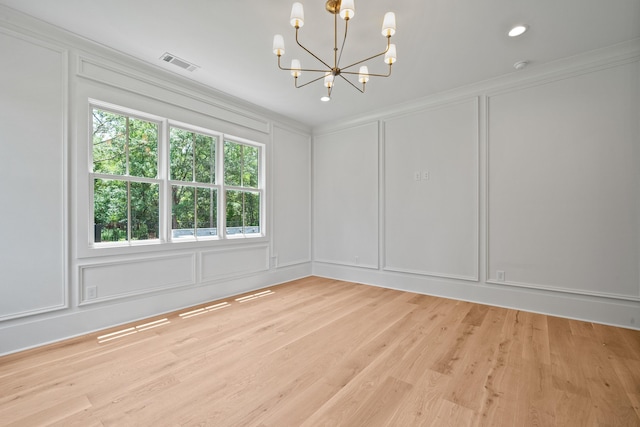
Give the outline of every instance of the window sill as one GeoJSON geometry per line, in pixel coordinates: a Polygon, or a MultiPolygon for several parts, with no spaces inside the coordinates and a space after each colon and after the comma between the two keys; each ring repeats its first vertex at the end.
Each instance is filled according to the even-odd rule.
{"type": "Polygon", "coordinates": [[[169,242],[158,240],[126,243],[120,242],[103,242],[89,245],[83,248],[79,248],[76,256],[78,259],[124,255],[162,253],[172,251],[182,251],[186,250],[197,251],[205,250],[216,248],[256,244],[262,244],[269,241],[268,237],[260,234],[254,235],[233,235],[223,239],[216,237],[196,240],[194,239],[183,239],[169,242]]]}

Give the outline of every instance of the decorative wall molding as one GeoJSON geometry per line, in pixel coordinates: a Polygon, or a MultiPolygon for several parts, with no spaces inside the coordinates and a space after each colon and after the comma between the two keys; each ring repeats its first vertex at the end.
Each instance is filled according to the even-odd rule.
{"type": "Polygon", "coordinates": [[[269,249],[268,245],[253,245],[244,247],[217,249],[208,251],[204,251],[199,254],[199,278],[201,282],[210,282],[225,279],[236,278],[269,270],[269,249]]]}
{"type": "Polygon", "coordinates": [[[617,300],[631,301],[640,302],[640,296],[637,297],[628,295],[602,292],[583,290],[579,290],[557,286],[550,286],[538,284],[522,283],[510,281],[499,282],[488,278],[485,283],[494,285],[510,287],[510,286],[528,289],[534,289],[552,291],[567,294],[577,295],[598,297],[617,300]]]}
{"type": "Polygon", "coordinates": [[[168,298],[166,293],[156,292],[141,298],[122,299],[103,304],[93,304],[74,310],[69,310],[59,313],[40,316],[31,319],[27,322],[14,322],[11,326],[0,327],[0,356],[68,339],[171,312],[190,308],[197,305],[272,286],[309,276],[311,272],[311,265],[300,265],[294,267],[279,269],[214,283],[209,286],[184,287],[173,290],[168,298]]]}
{"type": "MultiPolygon", "coordinates": [[[[128,258],[78,266],[78,278],[79,306],[87,305],[128,298],[163,291],[183,288],[196,285],[196,253],[178,255],[145,257],[132,259],[128,258]],[[134,290],[110,290],[108,285],[117,279],[122,280],[130,280],[133,285],[148,281],[148,286],[141,286],[134,290]],[[169,279],[163,270],[173,263],[173,272],[176,277],[169,279]],[[97,287],[97,297],[92,299],[88,298],[88,287],[97,287]],[[121,277],[128,273],[135,273],[136,277],[121,277]],[[105,282],[105,277],[110,275],[111,282],[105,282]],[[147,271],[147,277],[140,272],[147,271]]],[[[121,286],[122,282],[117,283],[121,286]]]]}
{"type": "Polygon", "coordinates": [[[352,267],[318,263],[314,263],[312,273],[316,276],[359,283],[421,294],[525,311],[640,330],[640,301],[622,299],[562,292],[557,289],[536,289],[525,287],[500,286],[490,283],[474,283],[467,281],[415,275],[390,271],[357,269],[352,267]]]}
{"type": "MultiPolygon", "coordinates": [[[[59,122],[61,133],[55,136],[60,145],[62,164],[60,170],[61,192],[62,196],[61,205],[61,222],[57,225],[60,233],[58,253],[62,254],[62,262],[59,268],[59,277],[55,278],[59,292],[60,302],[56,304],[43,305],[26,310],[20,310],[7,313],[0,313],[0,322],[15,319],[67,309],[70,305],[69,300],[69,206],[69,130],[68,126],[69,120],[69,53],[67,49],[57,44],[39,37],[35,34],[28,34],[5,27],[8,22],[2,21],[0,27],[0,35],[4,35],[46,50],[58,56],[60,65],[59,122]]],[[[34,248],[32,254],[36,257],[38,248],[34,248]]],[[[8,243],[13,246],[14,242],[8,243]]]]}
{"type": "Polygon", "coordinates": [[[312,249],[314,261],[370,269],[378,269],[380,265],[378,249],[379,245],[379,229],[380,219],[378,215],[380,204],[379,170],[380,164],[379,154],[380,140],[378,121],[370,121],[348,128],[314,135],[312,155],[313,183],[313,236],[312,249]],[[351,202],[342,205],[341,219],[346,216],[354,218],[364,212],[369,220],[365,220],[363,216],[357,221],[353,221],[348,229],[344,229],[339,233],[335,231],[335,210],[326,207],[323,203],[331,203],[348,196],[351,202]],[[339,168],[350,162],[359,166],[357,173],[346,174],[339,168]],[[333,152],[327,151],[333,142],[333,138],[342,138],[342,142],[334,145],[333,152]],[[345,244],[336,246],[328,243],[331,238],[345,244]],[[349,152],[355,144],[360,146],[360,151],[349,152]],[[324,153],[325,159],[321,159],[320,153],[324,153]],[[320,207],[326,210],[319,213],[320,207]],[[339,183],[332,182],[342,179],[339,183]]]}
{"type": "Polygon", "coordinates": [[[385,107],[381,110],[359,115],[355,115],[343,121],[330,123],[313,129],[313,135],[320,135],[339,130],[347,129],[374,120],[384,120],[388,118],[442,105],[451,102],[456,102],[483,94],[489,93],[493,94],[514,88],[521,88],[548,80],[557,80],[601,67],[607,67],[621,63],[637,61],[640,57],[640,38],[632,40],[543,64],[529,67],[525,70],[518,72],[511,72],[491,79],[436,93],[404,103],[385,107]]]}
{"type": "MultiPolygon", "coordinates": [[[[437,104],[430,105],[424,108],[389,115],[384,121],[385,132],[382,136],[385,146],[388,144],[387,137],[387,128],[389,124],[396,120],[406,119],[417,115],[471,103],[474,107],[474,122],[475,128],[473,146],[473,151],[475,170],[473,186],[474,190],[472,206],[474,206],[474,221],[473,240],[474,253],[471,261],[474,271],[472,275],[457,274],[453,272],[439,272],[422,269],[412,269],[389,265],[386,244],[388,237],[384,237],[385,244],[382,269],[386,271],[405,273],[415,275],[422,275],[479,282],[480,278],[479,268],[480,262],[480,178],[480,96],[475,96],[464,99],[450,100],[437,104]]],[[[386,182],[389,171],[385,154],[385,164],[382,170],[383,182],[386,182]]],[[[387,230],[387,207],[385,202],[383,209],[384,234],[387,230]]],[[[385,200],[388,196],[385,184],[383,188],[385,200]]]]}
{"type": "Polygon", "coordinates": [[[121,89],[126,81],[134,81],[136,84],[126,84],[127,91],[142,96],[199,114],[204,113],[223,121],[255,130],[267,134],[270,130],[269,121],[265,119],[229,107],[176,86],[170,83],[153,78],[131,71],[125,71],[121,68],[113,67],[96,60],[83,56],[78,57],[78,68],[76,73],[78,77],[121,89]],[[189,101],[179,103],[168,101],[173,97],[162,95],[168,93],[188,98],[202,105],[200,106],[188,105],[189,101]],[[144,90],[140,89],[134,90],[133,87],[143,87],[144,90]]]}
{"type": "MultiPolygon", "coordinates": [[[[546,291],[550,291],[579,296],[594,297],[635,302],[640,301],[640,281],[636,286],[637,294],[633,295],[610,292],[604,292],[587,289],[572,288],[561,286],[555,286],[541,283],[525,282],[511,280],[499,281],[492,275],[490,269],[491,253],[490,246],[492,234],[490,229],[491,207],[491,192],[489,175],[491,171],[491,130],[490,126],[491,110],[491,100],[506,95],[514,94],[529,89],[542,88],[548,85],[597,73],[602,71],[611,70],[632,64],[640,70],[640,51],[634,49],[612,57],[609,61],[597,60],[590,63],[586,67],[578,68],[574,66],[569,66],[559,71],[515,84],[504,85],[488,92],[484,100],[484,111],[485,147],[486,167],[484,172],[485,190],[485,206],[484,225],[486,232],[486,238],[484,243],[485,257],[484,268],[485,272],[484,283],[505,287],[510,287],[546,291]]],[[[640,109],[640,105],[637,101],[636,109],[640,109]]],[[[640,82],[640,72],[637,80],[640,82]]]]}
{"type": "MultiPolygon", "coordinates": [[[[308,263],[312,261],[312,201],[311,189],[313,184],[312,167],[307,167],[306,175],[309,185],[305,199],[306,205],[309,210],[306,225],[307,251],[298,258],[289,259],[288,261],[282,262],[277,248],[278,240],[277,236],[278,231],[275,227],[275,217],[271,215],[270,228],[271,232],[270,253],[271,257],[277,257],[277,259],[270,263],[272,268],[283,268],[308,263]]],[[[276,202],[274,193],[282,190],[275,187],[274,182],[276,174],[280,169],[275,167],[276,159],[284,156],[278,155],[278,144],[275,138],[278,130],[290,133],[296,135],[305,140],[306,148],[308,151],[308,158],[309,166],[312,162],[312,144],[310,135],[292,127],[275,124],[272,127],[270,148],[271,154],[270,170],[271,170],[269,186],[272,190],[270,193],[274,211],[276,202]]],[[[294,199],[300,199],[300,195],[296,195],[294,199]]]]}

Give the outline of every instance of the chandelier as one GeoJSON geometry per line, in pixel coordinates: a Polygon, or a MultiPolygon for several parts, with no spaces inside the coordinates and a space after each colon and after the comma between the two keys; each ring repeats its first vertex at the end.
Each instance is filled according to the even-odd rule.
{"type": "Polygon", "coordinates": [[[298,59],[292,59],[290,68],[281,67],[281,58],[285,52],[283,35],[274,35],[273,50],[278,59],[278,66],[281,70],[290,71],[294,79],[295,88],[301,88],[322,79],[327,90],[327,94],[320,99],[325,102],[330,100],[336,77],[340,77],[350,85],[364,94],[366,85],[370,77],[390,77],[393,64],[396,60],[396,46],[389,41],[395,33],[396,29],[395,15],[392,11],[385,14],[382,27],[382,35],[387,38],[387,45],[385,50],[379,53],[340,68],[340,62],[347,36],[349,22],[355,15],[354,0],[327,0],[325,7],[328,12],[334,15],[334,34],[333,61],[326,62],[301,44],[299,40],[299,30],[304,24],[304,14],[303,5],[298,2],[294,3],[291,11],[290,22],[295,29],[296,43],[305,51],[317,60],[323,67],[318,69],[308,68],[302,68],[301,63],[298,59]],[[367,65],[361,65],[357,72],[353,71],[355,66],[384,55],[384,63],[389,65],[388,74],[370,74],[367,65]],[[320,76],[302,84],[298,84],[298,78],[303,72],[321,73],[320,76]],[[344,38],[338,50],[338,14],[345,22],[344,38]],[[362,86],[357,86],[344,76],[358,76],[358,81],[362,86]]]}

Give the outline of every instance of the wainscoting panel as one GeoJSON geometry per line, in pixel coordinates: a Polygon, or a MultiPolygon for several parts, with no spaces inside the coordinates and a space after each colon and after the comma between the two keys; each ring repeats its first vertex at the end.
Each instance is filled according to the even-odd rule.
{"type": "Polygon", "coordinates": [[[67,263],[67,143],[67,52],[61,48],[0,28],[0,55],[3,64],[0,82],[0,178],[2,185],[0,220],[2,227],[0,242],[0,320],[4,320],[62,309],[68,306],[67,263]]]}
{"type": "Polygon", "coordinates": [[[253,246],[234,248],[227,248],[209,251],[200,253],[200,281],[204,282],[245,275],[268,270],[269,266],[268,257],[268,245],[253,246]]]}
{"type": "Polygon", "coordinates": [[[299,133],[279,127],[273,126],[273,151],[272,176],[273,212],[277,212],[273,219],[273,246],[274,266],[282,267],[311,261],[311,172],[309,166],[311,162],[311,147],[309,135],[299,133]]]}
{"type": "Polygon", "coordinates": [[[134,260],[129,259],[98,264],[81,266],[79,274],[81,294],[81,305],[134,296],[162,290],[194,285],[196,282],[195,269],[196,254],[185,254],[134,260]]]}
{"type": "Polygon", "coordinates": [[[638,62],[628,62],[586,72],[524,88],[508,90],[488,97],[488,165],[487,282],[636,300],[640,299],[640,157],[640,71],[638,62]]]}
{"type": "Polygon", "coordinates": [[[125,71],[120,67],[115,67],[100,63],[99,61],[84,57],[79,58],[77,73],[80,77],[100,83],[121,88],[126,88],[130,91],[168,103],[172,100],[174,105],[199,113],[203,113],[222,121],[248,128],[264,133],[269,133],[269,125],[268,121],[257,116],[226,106],[222,103],[214,103],[210,98],[198,97],[196,93],[185,93],[183,89],[171,86],[164,81],[158,81],[151,77],[131,71],[125,71]]]}
{"type": "Polygon", "coordinates": [[[478,98],[474,97],[465,101],[448,104],[389,119],[385,123],[385,270],[478,281],[479,259],[479,157],[478,98]]]}
{"type": "Polygon", "coordinates": [[[378,222],[379,178],[378,161],[379,140],[378,121],[359,126],[314,137],[314,261],[370,268],[378,268],[378,222]]]}

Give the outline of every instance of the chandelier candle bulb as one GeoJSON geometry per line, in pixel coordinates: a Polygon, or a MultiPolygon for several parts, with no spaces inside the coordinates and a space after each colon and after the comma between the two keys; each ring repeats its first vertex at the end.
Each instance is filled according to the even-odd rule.
{"type": "Polygon", "coordinates": [[[359,70],[359,82],[362,83],[367,83],[369,79],[369,74],[368,67],[366,66],[361,66],[359,70]]]}
{"type": "Polygon", "coordinates": [[[394,12],[387,12],[384,17],[383,22],[382,31],[382,35],[386,37],[390,37],[394,35],[396,30],[396,20],[394,12]]]}
{"type": "Polygon", "coordinates": [[[326,74],[324,78],[324,83],[325,87],[330,88],[333,86],[334,79],[334,75],[332,74],[326,74]]]}
{"type": "Polygon", "coordinates": [[[342,19],[347,20],[351,19],[355,16],[355,11],[354,0],[342,0],[340,4],[340,15],[342,19]]]}
{"type": "Polygon", "coordinates": [[[396,52],[396,45],[394,44],[390,44],[388,50],[385,55],[384,59],[385,63],[389,64],[390,65],[396,62],[397,57],[396,52]]]}
{"type": "Polygon", "coordinates": [[[284,47],[284,41],[283,36],[278,34],[274,36],[273,43],[273,53],[277,55],[278,56],[284,55],[285,52],[284,47]]]}
{"type": "Polygon", "coordinates": [[[300,2],[295,2],[292,7],[291,15],[290,18],[290,22],[293,27],[299,28],[304,25],[304,13],[303,6],[300,2]]]}
{"type": "Polygon", "coordinates": [[[292,59],[291,64],[291,75],[295,77],[299,77],[301,74],[301,64],[299,60],[297,59],[292,59]]]}

